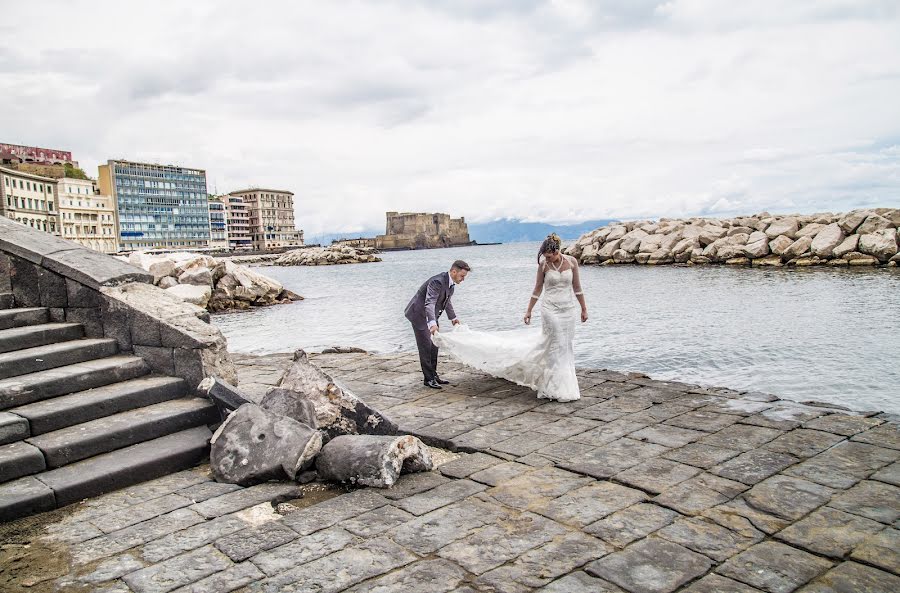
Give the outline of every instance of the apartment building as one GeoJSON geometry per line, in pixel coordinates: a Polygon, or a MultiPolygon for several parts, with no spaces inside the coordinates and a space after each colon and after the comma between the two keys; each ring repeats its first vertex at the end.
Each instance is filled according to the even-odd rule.
{"type": "Polygon", "coordinates": [[[303,245],[303,232],[295,227],[293,204],[293,193],[288,191],[259,188],[252,188],[229,193],[229,195],[241,197],[248,206],[250,227],[253,249],[263,251],[271,249],[289,247],[298,247],[303,245]]]}
{"type": "Polygon", "coordinates": [[[62,229],[61,236],[93,250],[105,253],[116,253],[119,249],[115,204],[111,196],[100,194],[93,180],[65,178],[57,179],[58,210],[62,229]]]}
{"type": "Polygon", "coordinates": [[[250,211],[248,206],[242,197],[233,195],[220,196],[225,206],[228,249],[233,250],[253,250],[253,242],[250,230],[250,211]]]}
{"type": "Polygon", "coordinates": [[[57,189],[56,180],[3,167],[0,167],[0,215],[36,229],[55,235],[60,236],[60,222],[57,207],[57,189]]]}
{"type": "Polygon", "coordinates": [[[214,249],[229,250],[227,222],[227,216],[224,196],[209,196],[208,209],[209,207],[210,236],[209,247],[214,249]]]}

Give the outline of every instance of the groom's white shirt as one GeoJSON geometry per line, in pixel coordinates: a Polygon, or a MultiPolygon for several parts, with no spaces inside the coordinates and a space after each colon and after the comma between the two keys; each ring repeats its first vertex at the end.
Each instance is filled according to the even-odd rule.
{"type": "MultiPolygon", "coordinates": [[[[446,275],[448,279],[448,286],[452,285],[454,286],[459,284],[454,281],[451,275],[446,271],[446,275]]],[[[437,321],[428,321],[427,325],[429,329],[437,325],[437,321]]],[[[455,317],[450,319],[451,323],[456,319],[455,317]]]]}

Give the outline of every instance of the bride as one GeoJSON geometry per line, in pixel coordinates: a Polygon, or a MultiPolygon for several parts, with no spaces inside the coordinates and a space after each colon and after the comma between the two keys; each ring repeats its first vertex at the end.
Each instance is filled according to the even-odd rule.
{"type": "Polygon", "coordinates": [[[580,284],[578,265],[575,258],[560,253],[561,239],[552,233],[543,242],[539,250],[536,284],[524,317],[525,324],[530,324],[534,306],[540,299],[542,330],[539,334],[531,331],[483,332],[470,330],[464,326],[456,326],[452,332],[436,332],[432,339],[436,345],[456,360],[490,374],[536,390],[538,397],[560,401],[571,401],[579,399],[580,393],[576,376],[573,343],[578,300],[581,322],[587,321],[588,315],[584,297],[580,284]]]}

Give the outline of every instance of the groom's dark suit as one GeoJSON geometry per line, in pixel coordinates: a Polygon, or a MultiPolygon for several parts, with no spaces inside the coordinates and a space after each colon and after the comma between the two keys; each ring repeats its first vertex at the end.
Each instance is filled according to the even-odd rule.
{"type": "Polygon", "coordinates": [[[416,339],[424,379],[426,383],[437,379],[437,368],[438,348],[432,342],[430,328],[438,323],[441,314],[446,310],[448,317],[451,321],[457,319],[451,303],[451,298],[454,291],[454,284],[447,271],[429,278],[418,290],[405,309],[405,316],[412,324],[416,339]]]}

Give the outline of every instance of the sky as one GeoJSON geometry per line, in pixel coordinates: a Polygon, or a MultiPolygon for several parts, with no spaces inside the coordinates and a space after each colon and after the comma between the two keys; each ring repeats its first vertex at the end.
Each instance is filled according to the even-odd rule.
{"type": "Polygon", "coordinates": [[[211,193],[260,186],[293,191],[298,226],[310,234],[382,229],[385,211],[441,211],[476,223],[510,217],[535,222],[572,223],[587,219],[741,215],[759,212],[836,212],[858,207],[900,207],[900,3],[896,0],[671,0],[461,0],[281,1],[28,2],[0,0],[0,141],[69,150],[92,177],[98,165],[114,158],[205,168],[211,193]]]}

